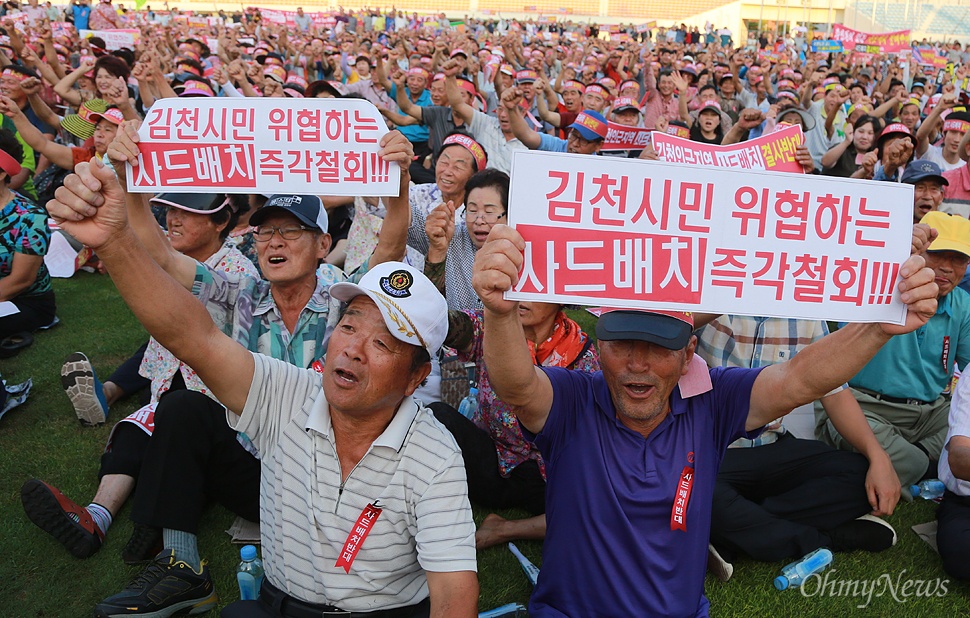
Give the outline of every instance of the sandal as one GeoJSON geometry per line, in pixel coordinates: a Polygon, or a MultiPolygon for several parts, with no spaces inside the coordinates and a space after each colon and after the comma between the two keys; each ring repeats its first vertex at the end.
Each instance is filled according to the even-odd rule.
{"type": "Polygon", "coordinates": [[[16,355],[25,348],[30,346],[33,342],[33,338],[31,334],[27,332],[22,332],[10,336],[0,341],[0,358],[9,358],[16,355]]]}

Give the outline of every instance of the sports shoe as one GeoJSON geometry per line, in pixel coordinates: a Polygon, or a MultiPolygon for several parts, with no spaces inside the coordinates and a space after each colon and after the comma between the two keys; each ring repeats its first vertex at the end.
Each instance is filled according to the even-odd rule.
{"type": "Polygon", "coordinates": [[[847,551],[862,550],[872,552],[879,552],[895,545],[897,541],[897,535],[895,529],[887,522],[870,514],[866,514],[852,521],[848,522],[826,532],[832,541],[831,550],[836,551],[847,551]]]}
{"type": "Polygon", "coordinates": [[[77,558],[88,558],[99,550],[103,542],[104,536],[86,509],[72,501],[57,489],[37,479],[30,479],[21,487],[21,499],[25,513],[34,524],[52,536],[77,558]]]}
{"type": "Polygon", "coordinates": [[[163,549],[162,542],[162,533],[161,529],[135,522],[132,534],[122,552],[122,560],[129,565],[137,565],[149,561],[163,549]]]}
{"type": "Polygon", "coordinates": [[[14,385],[8,385],[5,380],[2,381],[3,387],[6,391],[6,399],[2,407],[0,407],[0,419],[9,411],[25,402],[29,395],[33,380],[29,379],[24,382],[14,385]]]}
{"type": "Polygon", "coordinates": [[[708,547],[708,557],[707,566],[709,571],[722,583],[727,582],[732,577],[734,569],[732,564],[725,559],[711,543],[708,547]]]}
{"type": "Polygon", "coordinates": [[[82,424],[88,426],[100,425],[105,422],[108,408],[101,383],[98,379],[91,364],[83,353],[77,352],[70,355],[62,365],[61,374],[61,382],[75,410],[77,417],[82,424]]]}
{"type": "Polygon", "coordinates": [[[173,549],[165,549],[121,592],[105,599],[95,607],[95,618],[135,617],[152,618],[165,618],[184,611],[191,615],[201,614],[214,608],[219,602],[206,564],[204,560],[198,573],[183,561],[176,561],[173,549]]]}

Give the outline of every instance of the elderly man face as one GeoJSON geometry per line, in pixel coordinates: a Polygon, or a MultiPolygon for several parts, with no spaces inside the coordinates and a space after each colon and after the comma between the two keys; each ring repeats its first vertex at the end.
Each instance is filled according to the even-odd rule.
{"type": "Polygon", "coordinates": [[[914,184],[914,223],[917,223],[929,212],[938,210],[945,196],[945,188],[939,180],[934,178],[928,178],[914,184]]]}
{"type": "Polygon", "coordinates": [[[646,425],[654,425],[668,413],[670,396],[681,377],[686,375],[696,347],[696,337],[692,337],[686,348],[671,350],[650,342],[635,340],[612,340],[599,342],[600,365],[619,419],[626,426],[635,430],[646,425]]]}

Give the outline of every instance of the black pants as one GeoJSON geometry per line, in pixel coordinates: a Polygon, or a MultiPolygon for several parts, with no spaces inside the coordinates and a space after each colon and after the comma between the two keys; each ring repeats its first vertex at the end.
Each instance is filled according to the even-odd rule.
{"type": "Polygon", "coordinates": [[[0,318],[0,339],[22,332],[30,332],[47,325],[53,321],[56,309],[55,298],[53,290],[41,294],[28,296],[18,296],[10,301],[20,309],[18,313],[0,318]]]}
{"type": "Polygon", "coordinates": [[[161,398],[155,413],[155,429],[147,448],[135,496],[132,518],[136,523],[196,533],[205,505],[211,500],[218,502],[236,514],[252,521],[259,521],[259,491],[260,463],[238,443],[235,432],[227,425],[225,409],[209,397],[195,391],[181,390],[161,398]]]}
{"type": "Polygon", "coordinates": [[[937,512],[938,527],[937,538],[937,544],[945,572],[956,579],[970,580],[970,527],[970,497],[960,496],[947,490],[944,495],[944,499],[937,512]]]}
{"type": "MultiPolygon", "coordinates": [[[[143,389],[150,387],[151,383],[149,379],[139,375],[138,371],[143,359],[147,348],[148,342],[146,341],[130,358],[116,368],[106,381],[110,381],[119,387],[125,395],[122,396],[129,396],[143,389]]],[[[176,376],[182,375],[177,372],[176,376]]]]}
{"type": "MultiPolygon", "coordinates": [[[[119,422],[113,430],[110,446],[101,457],[101,465],[99,471],[99,480],[106,475],[123,474],[138,479],[151,436],[132,423],[126,422],[119,422]]],[[[165,399],[173,393],[186,388],[181,372],[179,370],[175,375],[168,391],[163,394],[161,399],[165,399]]],[[[142,355],[147,344],[141,348],[142,355]]],[[[129,359],[125,364],[129,363],[133,359],[129,359]]]]}
{"type": "Polygon", "coordinates": [[[537,463],[531,460],[518,465],[507,478],[499,474],[498,459],[495,444],[490,436],[446,403],[436,402],[429,406],[438,420],[451,432],[462,452],[471,501],[490,509],[523,508],[533,515],[543,514],[545,510],[545,483],[537,463]]]}
{"type": "Polygon", "coordinates": [[[751,448],[728,449],[722,462],[715,486],[712,513],[711,543],[720,551],[726,549],[728,553],[745,553],[760,561],[775,561],[802,556],[831,542],[824,532],[872,511],[864,485],[869,463],[862,455],[835,449],[819,441],[799,439],[787,434],[772,444],[751,448]]]}

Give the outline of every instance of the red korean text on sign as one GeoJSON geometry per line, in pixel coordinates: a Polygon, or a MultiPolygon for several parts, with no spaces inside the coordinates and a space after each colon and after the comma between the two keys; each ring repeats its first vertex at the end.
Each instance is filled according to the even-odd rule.
{"type": "Polygon", "coordinates": [[[516,290],[523,293],[581,295],[586,297],[681,303],[698,303],[702,294],[707,239],[687,236],[637,234],[624,232],[558,228],[520,224],[515,227],[526,241],[526,261],[516,290]]]}
{"type": "Polygon", "coordinates": [[[221,185],[230,184],[234,186],[256,188],[255,151],[253,144],[224,144],[147,142],[139,145],[140,153],[138,166],[133,168],[133,183],[134,187],[171,186],[183,186],[194,189],[218,189],[221,185]]]}

